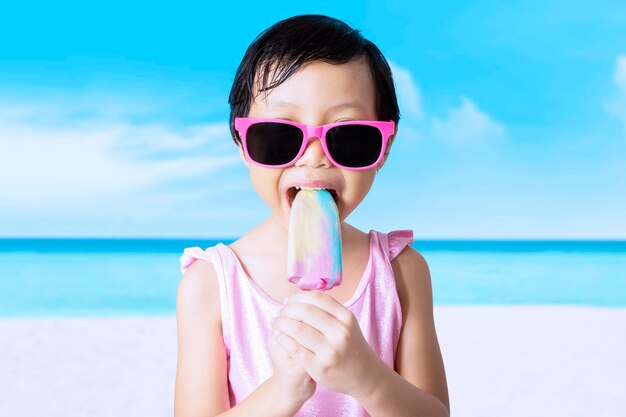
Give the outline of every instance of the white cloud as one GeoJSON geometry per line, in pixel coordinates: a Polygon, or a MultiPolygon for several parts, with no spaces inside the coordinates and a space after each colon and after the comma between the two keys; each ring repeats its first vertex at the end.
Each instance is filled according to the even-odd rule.
{"type": "Polygon", "coordinates": [[[25,93],[19,95],[2,93],[0,105],[0,125],[26,123],[30,125],[41,125],[50,126],[69,123],[80,120],[128,120],[134,117],[143,117],[165,111],[164,99],[158,96],[139,99],[122,94],[116,94],[112,91],[107,93],[100,91],[77,93],[55,90],[51,91],[45,90],[38,92],[38,95],[25,93]]]}
{"type": "Polygon", "coordinates": [[[618,89],[618,97],[615,101],[611,102],[606,105],[607,110],[610,114],[619,118],[624,125],[625,130],[626,128],[626,56],[618,56],[616,63],[616,68],[613,76],[613,80],[618,89]]]}
{"type": "Polygon", "coordinates": [[[616,70],[614,74],[614,80],[617,86],[619,87],[621,94],[626,96],[626,56],[618,56],[616,70]]]}
{"type": "Polygon", "coordinates": [[[72,115],[81,114],[83,110],[79,107],[36,104],[32,106],[11,103],[0,107],[0,207],[88,207],[96,201],[121,202],[129,195],[156,189],[160,186],[206,176],[237,163],[239,158],[225,123],[201,123],[180,128],[156,123],[134,123],[100,114],[94,114],[74,120],[72,115]]]}
{"type": "Polygon", "coordinates": [[[456,108],[449,108],[445,117],[439,117],[425,112],[420,89],[410,70],[390,61],[390,65],[393,74],[402,118],[399,133],[403,139],[420,140],[427,137],[446,143],[454,147],[472,145],[482,142],[491,138],[502,136],[506,131],[505,127],[492,119],[489,115],[480,109],[470,98],[461,97],[461,105],[456,108]]]}
{"type": "Polygon", "coordinates": [[[422,100],[419,87],[409,70],[390,61],[390,65],[395,83],[398,100],[402,116],[406,116],[414,121],[421,120],[424,116],[422,105],[422,100]]]}
{"type": "Polygon", "coordinates": [[[478,107],[473,101],[463,96],[461,104],[458,108],[450,108],[445,119],[441,119],[437,117],[433,117],[432,122],[432,130],[431,134],[433,138],[445,141],[454,145],[459,145],[474,144],[490,138],[502,136],[506,131],[505,127],[495,121],[487,114],[482,111],[478,107]]]}

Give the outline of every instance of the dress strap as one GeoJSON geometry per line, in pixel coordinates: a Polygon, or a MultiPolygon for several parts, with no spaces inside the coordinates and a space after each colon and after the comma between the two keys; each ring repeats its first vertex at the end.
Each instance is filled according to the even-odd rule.
{"type": "Polygon", "coordinates": [[[388,232],[387,236],[389,249],[389,260],[392,261],[401,253],[404,248],[414,242],[413,234],[413,230],[397,230],[397,231],[388,232]]]}

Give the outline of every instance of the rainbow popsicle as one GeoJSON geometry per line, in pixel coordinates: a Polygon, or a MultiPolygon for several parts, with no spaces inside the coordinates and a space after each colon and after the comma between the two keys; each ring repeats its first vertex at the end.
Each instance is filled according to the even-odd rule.
{"type": "Polygon", "coordinates": [[[342,283],[342,253],[340,223],[337,207],[330,193],[322,189],[309,189],[303,188],[296,196],[292,204],[289,221],[288,238],[288,273],[289,281],[297,285],[301,290],[328,290],[342,283]]]}

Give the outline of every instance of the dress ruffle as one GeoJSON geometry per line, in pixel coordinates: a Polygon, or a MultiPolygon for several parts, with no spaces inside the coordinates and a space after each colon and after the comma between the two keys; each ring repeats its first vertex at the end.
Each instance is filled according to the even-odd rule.
{"type": "Polygon", "coordinates": [[[211,258],[208,252],[196,246],[196,247],[185,248],[183,253],[180,258],[180,262],[181,274],[184,274],[189,267],[198,259],[205,260],[211,262],[211,258]]]}
{"type": "Polygon", "coordinates": [[[404,248],[414,242],[413,234],[413,230],[398,230],[387,233],[389,249],[389,259],[392,260],[396,258],[404,248]]]}

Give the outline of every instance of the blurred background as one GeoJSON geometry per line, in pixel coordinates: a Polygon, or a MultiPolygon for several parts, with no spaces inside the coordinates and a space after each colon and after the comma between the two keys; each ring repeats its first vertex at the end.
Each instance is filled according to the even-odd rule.
{"type": "Polygon", "coordinates": [[[301,13],[322,13],[343,19],[377,44],[392,64],[402,112],[399,133],[389,161],[367,199],[349,220],[365,229],[413,228],[418,238],[625,239],[626,233],[626,20],[625,2],[526,1],[501,4],[495,1],[428,3],[377,1],[297,3],[291,1],[222,3],[188,2],[106,2],[86,6],[79,2],[15,2],[3,5],[0,20],[0,208],[0,237],[238,237],[269,213],[254,192],[228,132],[228,95],[235,71],[248,45],[261,31],[282,18],[301,13]]]}
{"type": "Polygon", "coordinates": [[[5,4],[0,19],[0,119],[0,239],[0,276],[12,277],[0,294],[0,314],[94,313],[173,312],[180,254],[185,246],[206,246],[234,240],[263,220],[270,211],[256,195],[229,133],[227,100],[234,74],[247,46],[263,30],[283,18],[302,13],[322,13],[343,19],[378,45],[392,65],[402,116],[391,156],[364,202],[347,220],[363,230],[413,229],[416,243],[433,270],[436,303],[540,303],[614,305],[626,304],[626,294],[615,290],[626,286],[626,61],[626,3],[604,1],[602,7],[586,3],[528,1],[501,5],[494,1],[452,2],[437,4],[394,1],[299,3],[292,2],[213,4],[201,2],[159,3],[114,1],[87,7],[78,2],[5,4]],[[144,290],[151,283],[152,298],[144,290]]]}

